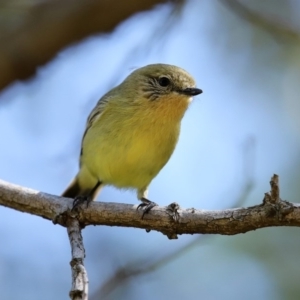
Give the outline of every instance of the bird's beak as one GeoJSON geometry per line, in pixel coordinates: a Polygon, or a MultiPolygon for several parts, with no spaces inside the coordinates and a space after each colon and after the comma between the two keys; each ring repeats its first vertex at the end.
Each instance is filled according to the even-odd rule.
{"type": "Polygon", "coordinates": [[[201,89],[195,88],[187,88],[185,89],[180,91],[181,93],[186,95],[193,96],[200,94],[203,92],[201,89]]]}

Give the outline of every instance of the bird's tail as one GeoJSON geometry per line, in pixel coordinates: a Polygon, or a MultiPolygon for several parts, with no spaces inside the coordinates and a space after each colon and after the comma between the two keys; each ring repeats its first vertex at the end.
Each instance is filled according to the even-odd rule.
{"type": "Polygon", "coordinates": [[[78,196],[85,196],[90,197],[94,200],[99,192],[102,186],[101,182],[97,182],[91,186],[81,186],[77,176],[72,180],[72,181],[67,188],[62,194],[61,196],[64,197],[70,198],[74,198],[78,196]]]}
{"type": "Polygon", "coordinates": [[[64,192],[62,193],[62,197],[72,198],[76,198],[74,197],[81,195],[81,189],[79,183],[77,179],[77,177],[75,177],[64,192]]]}

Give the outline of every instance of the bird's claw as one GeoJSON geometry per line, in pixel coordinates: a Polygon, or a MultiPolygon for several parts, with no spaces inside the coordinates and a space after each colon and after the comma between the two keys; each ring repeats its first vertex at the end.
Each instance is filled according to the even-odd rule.
{"type": "Polygon", "coordinates": [[[83,204],[86,203],[86,207],[87,209],[90,203],[91,201],[92,203],[92,198],[88,196],[77,196],[74,198],[72,210],[74,210],[83,204]]]}
{"type": "Polygon", "coordinates": [[[140,219],[143,219],[145,214],[149,213],[149,211],[154,207],[158,205],[156,203],[151,201],[147,199],[143,199],[142,201],[143,201],[142,203],[138,205],[137,209],[138,211],[141,207],[143,210],[142,218],[140,219]]]}

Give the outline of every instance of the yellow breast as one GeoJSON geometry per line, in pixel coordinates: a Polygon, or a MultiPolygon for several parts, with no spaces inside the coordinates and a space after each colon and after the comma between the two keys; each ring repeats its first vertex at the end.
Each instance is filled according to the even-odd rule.
{"type": "Polygon", "coordinates": [[[100,117],[88,131],[83,142],[83,150],[82,161],[97,178],[104,183],[114,185],[121,188],[142,188],[148,186],[152,179],[154,178],[169,159],[174,150],[178,139],[180,128],[180,121],[188,105],[187,101],[178,101],[178,99],[166,99],[173,102],[167,102],[160,99],[159,103],[149,103],[148,99],[146,108],[140,105],[132,106],[121,106],[111,101],[104,110],[100,117]]]}

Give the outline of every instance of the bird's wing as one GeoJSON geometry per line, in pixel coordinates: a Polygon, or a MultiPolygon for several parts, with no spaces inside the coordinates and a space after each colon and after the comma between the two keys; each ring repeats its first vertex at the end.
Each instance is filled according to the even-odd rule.
{"type": "Polygon", "coordinates": [[[107,103],[112,96],[110,95],[105,95],[99,100],[94,108],[88,117],[85,130],[82,138],[80,155],[81,157],[83,150],[83,142],[86,135],[88,131],[93,125],[101,116],[107,103]]]}

